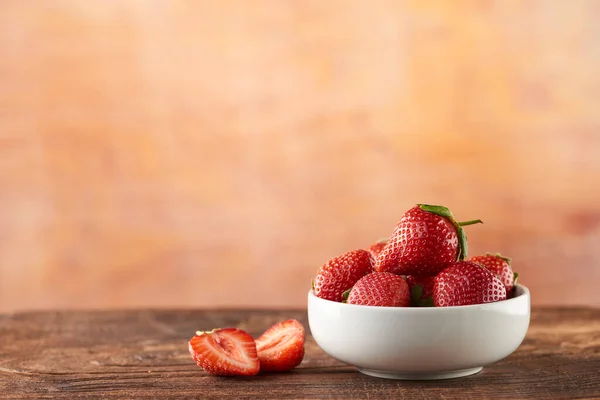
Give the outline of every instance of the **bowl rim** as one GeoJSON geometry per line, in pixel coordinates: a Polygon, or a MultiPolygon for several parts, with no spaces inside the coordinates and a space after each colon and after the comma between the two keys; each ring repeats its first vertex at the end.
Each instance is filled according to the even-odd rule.
{"type": "Polygon", "coordinates": [[[502,305],[509,305],[520,300],[524,297],[530,297],[530,292],[527,287],[519,283],[520,284],[515,285],[515,291],[520,288],[521,292],[509,299],[495,302],[469,305],[440,307],[396,307],[374,306],[350,304],[339,302],[321,298],[315,295],[312,289],[309,289],[308,296],[320,301],[340,305],[338,306],[343,307],[365,310],[370,309],[375,310],[379,310],[382,312],[392,312],[400,310],[403,312],[417,312],[421,313],[430,312],[440,312],[440,310],[458,310],[482,308],[498,307],[502,305]]]}

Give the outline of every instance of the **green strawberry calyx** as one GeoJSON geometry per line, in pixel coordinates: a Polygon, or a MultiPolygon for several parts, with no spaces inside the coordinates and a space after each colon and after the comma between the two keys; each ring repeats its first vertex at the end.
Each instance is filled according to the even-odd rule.
{"type": "Polygon", "coordinates": [[[352,288],[350,288],[342,293],[342,303],[346,303],[352,288]]]}
{"type": "Polygon", "coordinates": [[[418,306],[421,307],[433,307],[434,305],[432,296],[427,296],[429,297],[423,298],[418,302],[418,306]]]}
{"type": "Polygon", "coordinates": [[[457,257],[457,261],[463,261],[468,255],[468,247],[466,234],[462,228],[464,226],[482,223],[482,221],[478,219],[461,222],[457,222],[454,217],[452,212],[447,207],[443,206],[423,204],[417,204],[422,210],[448,219],[455,227],[458,235],[459,245],[457,257]]]}
{"type": "Polygon", "coordinates": [[[489,256],[493,256],[499,258],[503,260],[509,265],[511,265],[512,260],[511,258],[502,256],[500,253],[496,253],[494,254],[487,252],[486,255],[489,256]]]}
{"type": "Polygon", "coordinates": [[[429,307],[433,306],[433,301],[432,296],[430,296],[423,298],[423,290],[422,285],[418,284],[412,287],[411,292],[411,301],[413,305],[420,307],[429,307]]]}
{"type": "Polygon", "coordinates": [[[223,328],[215,328],[209,331],[196,331],[195,334],[196,336],[209,335],[210,335],[222,329],[223,328]]]}
{"type": "Polygon", "coordinates": [[[418,204],[419,207],[424,211],[425,211],[444,217],[454,219],[454,217],[451,211],[447,207],[443,206],[432,205],[424,204],[418,204]]]}
{"type": "Polygon", "coordinates": [[[416,303],[421,299],[423,290],[421,285],[414,285],[411,290],[411,299],[413,303],[416,303]]]}

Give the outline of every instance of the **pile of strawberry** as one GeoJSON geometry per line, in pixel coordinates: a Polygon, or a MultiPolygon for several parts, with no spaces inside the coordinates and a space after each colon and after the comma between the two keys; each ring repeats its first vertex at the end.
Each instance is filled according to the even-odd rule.
{"type": "Polygon", "coordinates": [[[367,249],[355,250],[334,258],[320,268],[313,282],[313,291],[316,296],[328,300],[359,305],[397,307],[415,306],[419,307],[434,306],[438,307],[470,305],[501,301],[513,295],[517,274],[512,271],[509,259],[496,254],[488,254],[467,258],[467,241],[463,226],[480,223],[480,219],[457,223],[448,207],[420,204],[409,210],[403,215],[389,239],[375,243],[367,249]]]}

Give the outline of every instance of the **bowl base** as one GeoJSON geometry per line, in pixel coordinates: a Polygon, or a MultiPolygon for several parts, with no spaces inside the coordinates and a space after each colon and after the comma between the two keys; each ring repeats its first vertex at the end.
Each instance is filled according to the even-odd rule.
{"type": "Polygon", "coordinates": [[[483,367],[474,368],[450,371],[438,372],[406,373],[402,372],[386,371],[377,370],[361,368],[358,368],[358,371],[364,374],[380,378],[403,380],[436,380],[457,378],[475,374],[481,371],[483,367]]]}

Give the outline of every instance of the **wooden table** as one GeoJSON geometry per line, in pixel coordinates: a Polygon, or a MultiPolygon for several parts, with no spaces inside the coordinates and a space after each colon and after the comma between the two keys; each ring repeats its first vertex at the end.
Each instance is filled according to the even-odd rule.
{"type": "Polygon", "coordinates": [[[202,398],[315,398],[408,398],[412,399],[530,397],[544,398],[600,398],[600,309],[572,308],[535,308],[532,313],[532,321],[527,337],[519,349],[506,359],[486,368],[478,375],[452,380],[423,382],[386,380],[366,376],[324,354],[308,335],[305,360],[294,372],[279,374],[265,374],[247,378],[220,378],[209,376],[197,367],[188,354],[186,342],[197,329],[236,326],[257,336],[274,322],[289,318],[299,319],[308,327],[305,310],[263,311],[220,311],[164,310],[33,312],[0,315],[0,399],[51,399],[202,398]]]}

